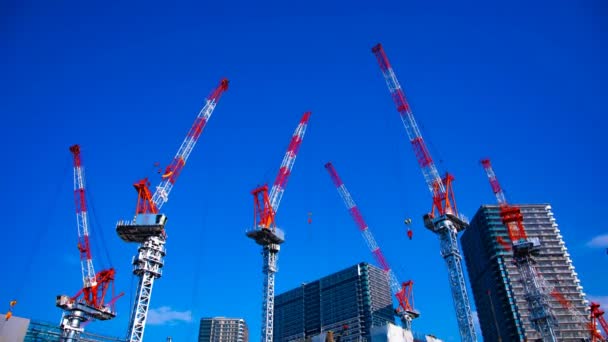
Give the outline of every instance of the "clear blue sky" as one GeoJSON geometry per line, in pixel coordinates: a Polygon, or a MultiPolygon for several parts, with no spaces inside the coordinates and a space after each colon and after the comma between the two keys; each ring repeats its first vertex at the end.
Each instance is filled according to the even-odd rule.
{"type": "Polygon", "coordinates": [[[118,317],[112,322],[89,324],[88,330],[124,336],[128,323],[130,292],[135,290],[130,263],[137,246],[123,243],[114,232],[115,221],[133,217],[136,195],[131,183],[147,175],[158,182],[153,163],[169,163],[208,93],[223,76],[231,80],[230,88],[221,100],[164,209],[169,218],[166,268],[152,295],[152,309],[167,307],[180,319],[190,310],[193,321],[175,320],[146,327],[147,341],[163,341],[169,334],[177,341],[195,340],[199,317],[220,315],[246,318],[253,342],[259,339],[262,277],[260,248],[243,235],[252,224],[252,187],[273,180],[294,127],[305,110],[314,112],[277,219],[288,236],[280,255],[276,289],[279,293],[356,263],[373,260],[322,165],[331,159],[361,208],[380,245],[400,277],[415,280],[415,304],[422,314],[414,329],[457,341],[457,329],[446,274],[436,237],[422,227],[421,215],[430,209],[431,199],[370,48],[382,41],[440,169],[454,172],[459,209],[471,218],[481,204],[495,202],[478,159],[489,155],[512,202],[551,203],[587,295],[606,296],[608,254],[587,242],[606,234],[605,177],[600,177],[606,167],[608,8],[599,1],[547,1],[531,6],[525,2],[494,6],[485,2],[453,4],[381,1],[374,3],[306,1],[295,2],[155,4],[150,2],[108,3],[3,1],[0,7],[0,107],[5,132],[0,136],[3,164],[0,312],[14,296],[19,300],[15,315],[59,323],[60,311],[53,305],[56,294],[74,294],[82,284],[77,253],[69,144],[81,143],[88,184],[96,214],[93,226],[97,269],[110,265],[101,244],[102,236],[117,274],[116,288],[128,294],[118,301],[118,317]],[[408,241],[402,221],[408,216],[414,219],[414,240],[408,241]],[[313,212],[313,224],[307,224],[307,212],[313,212]]]}

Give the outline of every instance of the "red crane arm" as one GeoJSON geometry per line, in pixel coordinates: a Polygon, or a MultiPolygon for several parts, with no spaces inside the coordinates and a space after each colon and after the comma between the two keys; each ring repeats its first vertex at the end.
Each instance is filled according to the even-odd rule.
{"type": "Polygon", "coordinates": [[[83,281],[83,288],[90,288],[97,285],[94,267],[93,265],[89,238],[88,217],[85,193],[85,183],[84,170],[81,157],[80,146],[76,144],[70,147],[69,149],[73,156],[74,180],[74,196],[76,212],[78,236],[78,249],[80,254],[81,266],[83,281]]]}
{"type": "Polygon", "coordinates": [[[147,178],[137,182],[133,185],[138,193],[138,203],[136,209],[136,214],[156,214],[167,201],[172,188],[186,163],[188,158],[211,116],[221,96],[228,88],[229,81],[226,79],[222,79],[219,84],[206,99],[206,103],[200,111],[194,121],[184,140],[180,146],[176,155],[164,172],[160,184],[156,187],[156,191],[152,195],[149,186],[147,178]]]}
{"type": "Polygon", "coordinates": [[[527,239],[527,234],[523,222],[523,216],[519,207],[514,205],[510,205],[507,201],[503,189],[498,181],[489,159],[482,159],[481,163],[488,177],[490,184],[500,206],[500,213],[504,224],[506,225],[509,236],[512,242],[515,242],[527,239]]]}
{"type": "Polygon", "coordinates": [[[268,193],[268,186],[264,185],[253,190],[252,193],[254,196],[254,225],[266,229],[273,229],[275,224],[275,216],[286,187],[287,182],[295,162],[298,151],[303,141],[305,132],[307,127],[311,112],[305,112],[298,124],[293,134],[283,159],[278,173],[272,188],[268,193]]]}
{"type": "Polygon", "coordinates": [[[324,165],[344,202],[355,223],[359,229],[365,241],[379,266],[387,273],[389,280],[389,284],[392,292],[395,296],[399,305],[399,310],[410,312],[415,311],[413,307],[413,292],[412,294],[413,281],[410,280],[400,285],[399,281],[386,260],[382,252],[355,202],[332,164],[329,162],[324,165]]]}
{"type": "MultiPolygon", "coordinates": [[[[88,224],[88,220],[85,193],[85,183],[84,170],[82,164],[80,145],[73,145],[69,149],[73,155],[74,165],[74,191],[78,231],[79,240],[78,247],[80,254],[84,285],[80,291],[70,299],[76,300],[82,295],[85,303],[96,308],[102,308],[109,304],[104,304],[105,296],[109,286],[113,286],[115,270],[112,268],[95,273],[91,253],[88,224]]],[[[121,294],[113,299],[110,306],[113,311],[113,302],[123,294],[121,294]]]]}
{"type": "Polygon", "coordinates": [[[375,55],[388,87],[389,91],[399,113],[404,126],[427,185],[433,197],[433,206],[431,212],[431,217],[435,217],[435,210],[437,210],[440,216],[447,213],[458,216],[455,199],[451,185],[452,177],[448,175],[443,180],[439,175],[437,168],[431,156],[419,129],[410,106],[394,72],[386,54],[381,44],[378,44],[371,49],[375,55]]]}

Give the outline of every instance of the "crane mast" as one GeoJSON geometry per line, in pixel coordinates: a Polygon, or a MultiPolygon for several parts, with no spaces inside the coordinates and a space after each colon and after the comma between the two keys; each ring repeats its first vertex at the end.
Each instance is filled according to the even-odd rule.
{"type": "Polygon", "coordinates": [[[411,326],[412,320],[419,317],[420,313],[413,308],[412,279],[406,282],[400,283],[384,256],[353,198],[339,176],[332,163],[328,162],[325,167],[329,173],[332,180],[345,205],[362,235],[369,249],[379,265],[388,276],[389,284],[391,291],[396,298],[398,303],[398,307],[396,311],[402,322],[403,328],[411,332],[411,326]]]}
{"type": "Polygon", "coordinates": [[[112,268],[95,273],[90,245],[87,204],[85,192],[85,180],[80,149],[80,145],[73,145],[69,149],[73,156],[74,184],[74,195],[76,214],[78,241],[77,247],[80,255],[83,287],[75,296],[59,295],[56,299],[56,306],[64,310],[64,314],[61,323],[63,341],[78,341],[83,330],[82,322],[95,319],[102,320],[107,320],[115,318],[114,303],[122,294],[114,296],[114,284],[115,270],[112,268]],[[105,304],[107,291],[111,286],[112,298],[105,304]]]}
{"type": "Polygon", "coordinates": [[[130,320],[128,338],[129,342],[139,342],[143,340],[144,333],[154,281],[162,276],[162,269],[164,263],[166,236],[164,227],[167,219],[164,214],[159,214],[159,210],[168,201],[170,193],[187,160],[213,112],[221,96],[228,88],[228,79],[222,79],[219,84],[206,99],[205,104],[198,114],[186,137],[179,148],[177,154],[161,176],[161,181],[152,195],[149,187],[150,183],[147,178],[141,180],[135,183],[134,187],[138,194],[135,218],[130,221],[119,221],[116,229],[120,238],[127,242],[139,242],[138,255],[133,258],[133,273],[140,278],[137,291],[137,296],[130,320]]]}
{"type": "Polygon", "coordinates": [[[519,207],[508,204],[503,190],[498,181],[489,159],[482,159],[481,163],[488,177],[490,184],[499,204],[502,221],[506,227],[511,243],[515,264],[520,274],[525,298],[528,304],[530,311],[530,319],[534,328],[539,332],[542,337],[543,341],[557,341],[556,329],[557,321],[549,305],[547,294],[548,290],[542,277],[535,266],[535,257],[540,253],[540,242],[538,238],[528,238],[523,222],[523,216],[519,207]]]}
{"type": "Polygon", "coordinates": [[[269,193],[267,185],[260,186],[252,191],[254,198],[254,227],[245,234],[262,247],[264,281],[263,282],[263,300],[261,332],[261,342],[273,342],[274,310],[274,300],[275,274],[278,270],[277,263],[280,246],[284,241],[284,232],[276,227],[275,218],[283,194],[306,130],[311,112],[305,112],[292,136],[277,176],[269,193]]]}
{"type": "Polygon", "coordinates": [[[441,178],[419,129],[410,106],[381,44],[377,44],[372,49],[382,72],[393,100],[399,113],[428,188],[431,193],[433,201],[431,211],[424,216],[425,226],[439,236],[440,242],[441,254],[447,264],[449,281],[460,334],[463,341],[477,341],[472,313],[466,287],[462,265],[462,259],[457,240],[457,233],[465,229],[468,225],[465,219],[458,214],[456,203],[452,187],[453,175],[447,174],[441,178]]]}

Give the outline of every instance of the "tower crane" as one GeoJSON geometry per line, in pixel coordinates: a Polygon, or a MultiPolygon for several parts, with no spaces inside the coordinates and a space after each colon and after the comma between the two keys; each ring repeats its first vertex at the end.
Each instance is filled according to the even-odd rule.
{"type": "Polygon", "coordinates": [[[590,305],[591,324],[592,340],[593,342],[600,341],[600,342],[608,340],[608,324],[603,316],[604,312],[600,307],[599,303],[592,302],[590,305]],[[602,337],[602,336],[597,330],[597,323],[599,322],[607,338],[602,337]]]}
{"type": "Polygon", "coordinates": [[[80,256],[83,284],[82,288],[75,296],[59,295],[56,299],[56,306],[64,310],[60,326],[62,330],[62,341],[72,342],[79,340],[79,336],[84,330],[80,323],[94,319],[101,320],[109,320],[115,317],[114,303],[124,293],[114,296],[114,286],[115,270],[111,268],[95,273],[90,244],[87,204],[85,193],[85,180],[80,149],[80,145],[73,145],[69,149],[73,156],[74,180],[74,195],[76,211],[78,238],[78,248],[80,256]],[[109,287],[111,290],[111,297],[107,303],[105,302],[109,287]]]}
{"type": "Polygon", "coordinates": [[[465,229],[468,225],[467,220],[462,216],[458,214],[452,184],[454,177],[448,173],[442,180],[421,134],[410,106],[381,44],[378,44],[371,49],[375,55],[388,87],[389,91],[399,113],[404,126],[427,185],[432,195],[433,201],[431,211],[424,216],[425,227],[439,236],[441,253],[447,265],[450,286],[460,334],[462,341],[476,341],[477,339],[473,322],[473,318],[465,283],[462,265],[462,259],[457,240],[457,233],[465,229]]]}
{"type": "MultiPolygon", "coordinates": [[[[528,238],[523,222],[523,216],[519,207],[508,203],[506,197],[494,172],[489,159],[482,159],[481,163],[489,179],[490,184],[499,204],[502,221],[507,230],[513,252],[514,262],[520,274],[525,298],[530,310],[530,317],[533,326],[540,334],[544,341],[557,341],[556,331],[557,321],[550,307],[544,282],[535,265],[535,257],[539,255],[541,246],[539,238],[528,238]]],[[[501,239],[500,243],[504,246],[505,242],[501,239]]]]}
{"type": "Polygon", "coordinates": [[[198,114],[174,158],[161,176],[161,181],[153,194],[149,189],[150,183],[146,178],[135,183],[134,187],[138,194],[135,218],[130,221],[123,220],[117,223],[116,231],[121,239],[127,242],[133,242],[140,243],[137,256],[133,258],[133,273],[140,278],[137,291],[137,296],[130,320],[128,338],[130,342],[138,342],[143,340],[145,325],[147,318],[154,280],[161,277],[164,263],[166,237],[165,228],[167,217],[159,212],[163,205],[168,201],[170,193],[187,160],[213,112],[221,96],[228,88],[228,79],[222,79],[219,84],[206,99],[205,104],[198,114]]]}
{"type": "Polygon", "coordinates": [[[280,250],[280,245],[285,241],[284,232],[276,226],[275,217],[299,149],[303,140],[311,112],[305,112],[302,117],[292,137],[277,176],[269,193],[267,185],[259,186],[251,192],[254,197],[254,227],[245,234],[262,247],[264,281],[263,282],[263,302],[261,330],[261,342],[273,342],[274,308],[274,294],[275,274],[278,270],[277,265],[278,254],[280,250]]]}
{"type": "Polygon", "coordinates": [[[398,281],[396,276],[384,256],[353,198],[339,176],[332,163],[328,162],[325,167],[329,173],[331,178],[353,219],[360,231],[365,241],[377,262],[382,269],[387,274],[391,291],[396,298],[398,303],[396,311],[403,325],[404,329],[411,331],[412,320],[417,318],[421,315],[413,306],[413,281],[411,280],[401,283],[398,281]]]}

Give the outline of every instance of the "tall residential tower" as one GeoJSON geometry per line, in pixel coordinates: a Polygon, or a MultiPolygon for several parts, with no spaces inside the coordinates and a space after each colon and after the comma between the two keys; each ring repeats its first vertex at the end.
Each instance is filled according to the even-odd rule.
{"type": "MultiPolygon", "coordinates": [[[[461,242],[484,340],[489,341],[532,341],[540,338],[540,334],[532,326],[528,304],[525,298],[520,275],[513,261],[512,251],[507,250],[498,242],[498,238],[508,239],[507,228],[502,224],[499,205],[484,205],[478,211],[471,222],[469,227],[461,237],[461,242]]],[[[554,217],[549,204],[524,204],[519,206],[523,215],[523,222],[529,237],[540,239],[540,253],[536,258],[536,267],[548,286],[548,290],[553,289],[567,300],[570,306],[570,310],[555,297],[549,296],[549,304],[557,322],[557,332],[559,341],[578,341],[589,337],[589,332],[584,322],[587,314],[585,296],[554,217]]]]}

